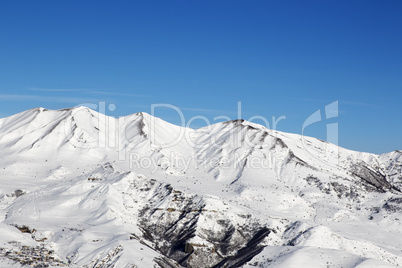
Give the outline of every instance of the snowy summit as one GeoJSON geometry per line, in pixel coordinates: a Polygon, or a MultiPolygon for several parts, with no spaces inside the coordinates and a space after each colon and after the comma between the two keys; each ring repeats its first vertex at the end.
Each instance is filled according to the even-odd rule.
{"type": "Polygon", "coordinates": [[[60,110],[32,109],[0,120],[0,215],[0,267],[38,266],[93,267],[373,267],[394,267],[402,265],[402,151],[395,151],[380,155],[351,151],[314,138],[272,130],[243,120],[223,122],[195,130],[174,125],[145,113],[139,113],[120,118],[109,117],[85,107],[60,110]]]}

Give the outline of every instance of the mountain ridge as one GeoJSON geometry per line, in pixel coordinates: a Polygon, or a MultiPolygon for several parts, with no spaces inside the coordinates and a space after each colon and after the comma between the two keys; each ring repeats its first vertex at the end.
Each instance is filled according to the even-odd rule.
{"type": "Polygon", "coordinates": [[[398,222],[402,212],[402,152],[398,150],[379,155],[348,150],[314,138],[267,129],[263,126],[240,119],[218,123],[198,129],[183,128],[169,123],[145,113],[137,113],[119,118],[110,117],[84,107],[58,110],[32,109],[0,120],[0,181],[0,213],[3,217],[0,229],[10,234],[0,240],[0,261],[18,267],[33,257],[35,251],[53,257],[32,261],[34,265],[54,265],[58,263],[73,267],[186,267],[288,267],[294,265],[301,267],[369,267],[373,264],[388,266],[402,265],[401,242],[397,237],[402,233],[402,229],[398,222]]]}

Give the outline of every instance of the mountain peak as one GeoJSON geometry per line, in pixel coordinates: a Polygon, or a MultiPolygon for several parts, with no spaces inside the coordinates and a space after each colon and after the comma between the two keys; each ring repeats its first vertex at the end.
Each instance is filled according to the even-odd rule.
{"type": "MultiPolygon", "coordinates": [[[[62,263],[81,267],[115,264],[115,267],[137,266],[142,268],[155,267],[240,267],[265,267],[271,263],[275,265],[285,258],[295,258],[293,263],[285,261],[283,267],[300,266],[300,250],[307,262],[323,255],[336,253],[340,262],[335,267],[349,267],[362,260],[373,260],[402,265],[402,257],[399,253],[401,226],[397,221],[402,211],[402,175],[401,151],[395,151],[381,156],[350,151],[312,138],[270,130],[260,125],[240,119],[215,124],[198,131],[171,124],[144,112],[137,113],[120,118],[108,117],[89,108],[81,106],[62,110],[50,110],[40,107],[0,120],[0,214],[5,218],[0,223],[0,232],[7,234],[0,237],[0,252],[12,252],[0,256],[0,266],[5,266],[1,258],[20,256],[29,258],[39,250],[52,248],[62,263]],[[382,240],[387,237],[387,246],[382,240]],[[120,231],[116,236],[116,225],[120,231]],[[378,235],[370,236],[375,231],[378,235]]],[[[330,260],[335,265],[335,259],[325,259],[318,267],[326,267],[330,260]]],[[[43,255],[52,253],[42,251],[43,255]]]]}

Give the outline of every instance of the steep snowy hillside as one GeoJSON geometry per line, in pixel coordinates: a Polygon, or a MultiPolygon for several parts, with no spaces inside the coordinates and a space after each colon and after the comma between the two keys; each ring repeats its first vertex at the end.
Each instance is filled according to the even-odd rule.
{"type": "Polygon", "coordinates": [[[274,131],[243,120],[237,120],[219,123],[196,130],[176,126],[145,113],[139,113],[120,118],[109,117],[83,107],[55,111],[37,108],[0,120],[0,231],[0,267],[43,266],[94,267],[366,267],[394,267],[402,265],[402,152],[396,151],[381,155],[350,151],[314,138],[274,131]]]}

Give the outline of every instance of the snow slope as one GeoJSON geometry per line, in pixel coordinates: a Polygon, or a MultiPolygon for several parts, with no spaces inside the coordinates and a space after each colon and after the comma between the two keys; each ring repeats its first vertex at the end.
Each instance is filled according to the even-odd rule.
{"type": "Polygon", "coordinates": [[[402,151],[396,151],[381,155],[350,151],[314,138],[270,130],[262,126],[242,120],[223,122],[195,130],[176,126],[145,113],[139,113],[120,118],[109,117],[83,107],[55,111],[37,108],[0,120],[0,231],[0,267],[18,267],[25,265],[40,265],[78,267],[395,267],[402,264],[402,216],[402,151]]]}

